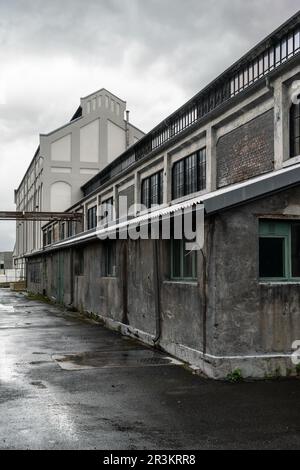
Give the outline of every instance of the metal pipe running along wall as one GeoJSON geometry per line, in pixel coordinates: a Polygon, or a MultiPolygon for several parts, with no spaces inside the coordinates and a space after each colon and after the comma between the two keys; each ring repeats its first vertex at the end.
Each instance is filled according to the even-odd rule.
{"type": "Polygon", "coordinates": [[[34,212],[16,211],[18,212],[12,211],[0,211],[0,220],[13,220],[36,221],[48,221],[52,220],[67,221],[81,221],[83,217],[83,213],[72,213],[50,212],[34,212]]]}

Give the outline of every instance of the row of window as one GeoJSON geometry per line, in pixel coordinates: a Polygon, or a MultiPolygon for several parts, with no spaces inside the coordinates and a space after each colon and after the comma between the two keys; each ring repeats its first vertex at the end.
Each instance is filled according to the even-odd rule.
{"type": "MultiPolygon", "coordinates": [[[[196,152],[175,163],[172,170],[172,176],[173,200],[205,189],[206,185],[206,149],[204,148],[196,152]]],[[[141,202],[146,208],[150,208],[159,205],[163,204],[163,172],[162,170],[142,180],[141,189],[141,202]]],[[[101,218],[106,217],[107,220],[113,220],[113,197],[101,203],[101,218]]],[[[88,209],[87,214],[87,229],[90,230],[97,227],[97,207],[96,205],[88,209]]]]}
{"type": "MultiPolygon", "coordinates": [[[[300,281],[300,221],[290,221],[260,220],[259,225],[259,279],[267,281],[300,281]]],[[[197,251],[190,251],[188,241],[184,240],[171,240],[171,279],[176,280],[183,280],[190,281],[197,280],[197,251]]],[[[104,254],[103,275],[106,277],[115,277],[117,261],[116,256],[116,245],[115,241],[109,240],[104,243],[104,254]]],[[[76,250],[75,269],[75,274],[79,276],[84,274],[84,253],[83,249],[76,250]]],[[[40,275],[38,269],[33,269],[31,277],[32,282],[40,282],[36,280],[40,275]]]]}
{"type": "MultiPolygon", "coordinates": [[[[175,280],[183,279],[192,281],[197,279],[197,265],[196,267],[197,258],[196,251],[187,251],[187,242],[184,240],[173,240],[171,243],[171,278],[175,280]]],[[[109,240],[103,244],[104,252],[102,272],[104,277],[117,277],[117,268],[116,245],[115,241],[109,240]]],[[[85,271],[84,266],[84,249],[77,249],[74,265],[74,271],[76,276],[83,276],[85,271]]]]}
{"type": "Polygon", "coordinates": [[[51,244],[56,242],[60,240],[64,240],[65,238],[69,238],[73,236],[77,233],[77,222],[67,221],[69,222],[62,222],[56,225],[57,226],[52,226],[48,227],[48,229],[43,231],[43,246],[51,245],[51,244]]]}
{"type": "MultiPolygon", "coordinates": [[[[206,149],[204,148],[180,160],[173,165],[172,172],[172,198],[175,199],[204,190],[206,187],[206,149]]],[[[143,180],[142,185],[142,204],[149,208],[163,203],[163,172],[161,171],[143,180]]]]}
{"type": "MultiPolygon", "coordinates": [[[[109,240],[103,245],[104,249],[104,255],[103,260],[104,260],[102,268],[102,275],[105,277],[116,277],[117,273],[116,268],[116,242],[109,240]]],[[[74,271],[76,276],[83,276],[85,271],[84,260],[84,249],[76,249],[76,254],[74,264],[74,271]]]]}

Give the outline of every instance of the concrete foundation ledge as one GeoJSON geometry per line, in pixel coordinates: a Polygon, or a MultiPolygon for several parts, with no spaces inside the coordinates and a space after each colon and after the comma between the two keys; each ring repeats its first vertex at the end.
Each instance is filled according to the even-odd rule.
{"type": "Polygon", "coordinates": [[[146,344],[152,346],[154,345],[154,335],[150,334],[127,325],[107,317],[97,314],[97,316],[102,323],[108,328],[112,330],[120,332],[122,335],[137,339],[146,344]]]}
{"type": "MultiPolygon", "coordinates": [[[[292,362],[292,358],[289,353],[275,354],[261,354],[245,356],[215,356],[211,354],[204,354],[200,351],[181,344],[168,341],[161,339],[158,343],[162,350],[187,364],[190,369],[195,373],[203,374],[209,378],[216,380],[224,380],[229,378],[237,372],[242,379],[269,379],[283,377],[290,377],[300,375],[300,366],[298,369],[292,362]]],[[[154,346],[154,335],[140,330],[107,317],[102,316],[98,314],[97,316],[103,325],[112,330],[117,331],[123,335],[136,339],[150,346],[154,346]]]]}
{"type": "Polygon", "coordinates": [[[291,354],[272,354],[244,356],[229,356],[219,357],[208,354],[204,354],[200,351],[195,350],[181,344],[169,343],[162,341],[160,346],[166,351],[190,365],[195,372],[203,373],[208,377],[217,380],[223,380],[229,378],[238,371],[242,379],[269,379],[283,377],[295,377],[300,375],[300,368],[293,364],[291,354]]]}

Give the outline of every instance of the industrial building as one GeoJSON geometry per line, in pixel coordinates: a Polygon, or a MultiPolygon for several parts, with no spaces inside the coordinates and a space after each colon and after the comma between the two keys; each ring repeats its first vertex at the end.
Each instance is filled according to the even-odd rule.
{"type": "MultiPolygon", "coordinates": [[[[70,193],[57,187],[60,200],[68,201],[68,207],[51,205],[51,183],[43,188],[49,206],[83,214],[81,222],[69,233],[64,223],[52,221],[43,226],[43,235],[36,229],[42,245],[35,245],[32,253],[26,253],[28,290],[43,294],[62,304],[96,316],[108,326],[164,350],[185,361],[214,378],[222,378],[239,369],[244,377],[262,377],[296,374],[296,368],[292,361],[293,343],[300,338],[300,19],[299,12],[259,44],[174,113],[124,151],[104,161],[95,175],[89,181],[85,173],[80,192],[78,186],[80,172],[77,167],[76,191],[70,193]],[[184,211],[190,211],[193,221],[203,209],[205,214],[203,245],[191,250],[188,240],[176,237],[174,227],[184,211]],[[129,237],[130,227],[140,231],[156,220],[156,237],[129,237]],[[161,236],[163,220],[170,217],[170,239],[161,236]],[[123,196],[128,202],[129,213],[122,205],[123,196]]],[[[61,161],[50,174],[56,178],[57,168],[68,166],[64,160],[65,150],[55,144],[52,151],[61,161]]],[[[73,173],[64,172],[65,182],[72,186],[73,173]]],[[[79,153],[86,146],[75,142],[74,146],[79,153]]],[[[84,168],[96,170],[96,163],[84,168]]],[[[64,140],[64,149],[70,145],[64,140]]]]}
{"type": "Polygon", "coordinates": [[[7,252],[7,251],[5,252],[0,252],[0,274],[5,274],[5,271],[13,268],[13,253],[11,252],[7,252]]]}
{"type": "MultiPolygon", "coordinates": [[[[145,134],[129,123],[129,113],[126,109],[126,102],[117,97],[105,89],[101,89],[86,97],[80,99],[80,104],[70,122],[48,133],[39,135],[40,144],[26,173],[15,193],[16,211],[24,211],[55,212],[64,211],[82,197],[81,186],[115,159],[121,153],[140,139],[145,134]]],[[[14,254],[15,267],[25,273],[25,256],[42,248],[42,228],[43,222],[25,221],[18,221],[16,231],[16,244],[14,254]]]]}

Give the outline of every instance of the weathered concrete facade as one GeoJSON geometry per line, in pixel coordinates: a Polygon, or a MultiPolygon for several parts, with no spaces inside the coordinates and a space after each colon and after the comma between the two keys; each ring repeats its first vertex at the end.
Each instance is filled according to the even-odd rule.
{"type": "Polygon", "coordinates": [[[135,335],[151,344],[158,333],[157,344],[167,351],[191,362],[212,376],[221,377],[238,368],[242,370],[244,376],[262,377],[279,373],[285,375],[291,373],[293,368],[290,358],[283,357],[291,352],[292,343],[300,336],[300,295],[299,284],[273,284],[260,281],[258,270],[258,214],[272,214],[276,217],[298,207],[300,215],[300,186],[211,216],[207,218],[205,256],[206,264],[206,279],[203,285],[203,258],[198,257],[198,279],[196,283],[172,282],[169,275],[170,255],[170,241],[158,241],[158,258],[159,292],[156,292],[155,240],[116,240],[117,252],[117,275],[113,278],[103,277],[104,248],[107,241],[98,241],[81,245],[79,250],[67,249],[52,252],[42,257],[31,257],[27,269],[32,270],[34,265],[39,271],[39,282],[28,281],[28,289],[33,292],[42,293],[66,305],[71,305],[81,311],[94,314],[104,319],[110,325],[135,335]],[[79,252],[84,260],[84,270],[81,276],[76,276],[75,263],[79,252]],[[160,331],[157,331],[157,315],[159,315],[160,331]],[[156,304],[156,295],[159,301],[159,313],[156,304]]]}

